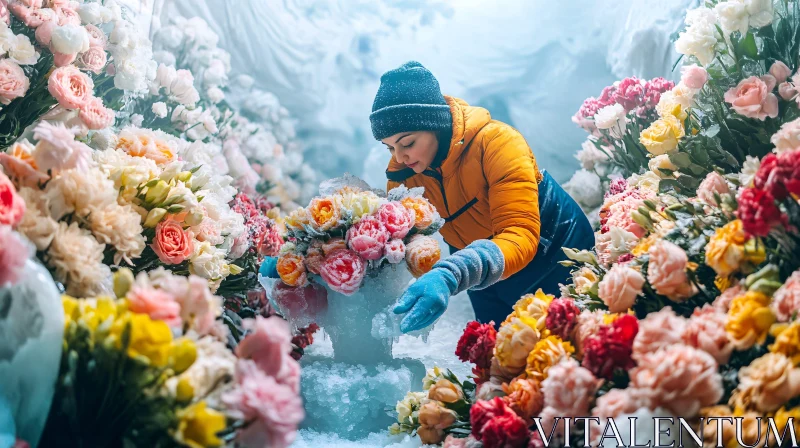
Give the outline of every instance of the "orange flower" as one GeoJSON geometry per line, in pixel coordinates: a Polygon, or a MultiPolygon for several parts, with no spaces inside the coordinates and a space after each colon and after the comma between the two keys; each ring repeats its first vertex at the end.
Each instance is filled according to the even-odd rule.
{"type": "Polygon", "coordinates": [[[424,229],[428,227],[432,224],[436,212],[432,205],[423,197],[407,197],[401,200],[402,205],[408,209],[414,211],[415,215],[415,227],[418,229],[424,229]]]}
{"type": "Polygon", "coordinates": [[[413,236],[406,246],[406,263],[412,275],[417,278],[430,271],[435,263],[439,261],[441,255],[441,251],[436,240],[428,236],[418,235],[413,236]]]}
{"type": "Polygon", "coordinates": [[[503,384],[503,391],[507,394],[503,399],[509,407],[523,419],[527,420],[537,415],[542,411],[544,403],[544,397],[541,391],[539,382],[535,380],[518,377],[512,380],[510,384],[503,384]]]}
{"type": "Polygon", "coordinates": [[[307,283],[307,274],[303,258],[301,255],[288,252],[279,257],[276,268],[280,277],[283,282],[290,286],[305,286],[307,283]]]}
{"type": "Polygon", "coordinates": [[[39,183],[47,180],[49,176],[38,171],[37,164],[32,156],[33,146],[26,140],[15,142],[9,149],[7,153],[0,152],[0,164],[5,170],[8,176],[17,181],[20,186],[36,187],[39,183]]]}
{"type": "Polygon", "coordinates": [[[432,400],[439,401],[446,403],[455,403],[463,398],[463,393],[460,388],[451,382],[442,378],[437,381],[428,391],[428,398],[432,400]]]}
{"type": "Polygon", "coordinates": [[[308,207],[308,211],[312,225],[320,231],[327,231],[338,225],[341,218],[341,201],[339,197],[333,196],[329,197],[318,197],[313,199],[308,207]]]}
{"type": "Polygon", "coordinates": [[[175,154],[172,148],[166,142],[162,141],[147,131],[134,130],[126,129],[121,132],[118,140],[117,149],[122,149],[131,156],[148,158],[154,161],[158,164],[165,164],[170,162],[175,159],[175,154]]]}

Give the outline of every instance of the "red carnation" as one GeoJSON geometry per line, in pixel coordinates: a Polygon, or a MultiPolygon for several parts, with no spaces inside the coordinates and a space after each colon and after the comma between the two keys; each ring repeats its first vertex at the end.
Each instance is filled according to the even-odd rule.
{"type": "Polygon", "coordinates": [[[479,369],[490,369],[497,333],[494,327],[494,323],[482,324],[476,321],[468,322],[467,327],[458,342],[455,353],[461,361],[466,362],[468,361],[476,365],[479,369]]]}
{"type": "Polygon", "coordinates": [[[513,412],[500,397],[496,397],[491,400],[478,400],[470,409],[470,422],[472,429],[472,436],[481,441],[481,433],[485,425],[492,419],[498,416],[513,412]]]}
{"type": "Polygon", "coordinates": [[[764,237],[768,235],[771,228],[785,221],[785,216],[783,216],[775,203],[774,197],[769,191],[756,188],[747,188],[742,191],[739,200],[739,204],[736,215],[742,222],[744,230],[751,235],[764,237]]]}
{"type": "Polygon", "coordinates": [[[488,421],[481,431],[483,448],[512,448],[525,447],[528,436],[528,429],[524,420],[513,412],[497,416],[488,421]]]}
{"type": "Polygon", "coordinates": [[[574,328],[577,322],[577,317],[580,313],[580,309],[575,305],[573,299],[559,298],[552,301],[548,308],[545,324],[547,329],[554,334],[559,336],[562,340],[568,340],[570,334],[574,328]]]}
{"type": "Polygon", "coordinates": [[[631,357],[632,353],[633,340],[638,332],[638,322],[635,317],[628,315],[623,315],[610,326],[602,326],[597,334],[589,337],[584,342],[584,356],[582,362],[582,366],[589,370],[598,378],[612,379],[614,370],[618,368],[626,370],[630,369],[636,365],[631,357]]]}

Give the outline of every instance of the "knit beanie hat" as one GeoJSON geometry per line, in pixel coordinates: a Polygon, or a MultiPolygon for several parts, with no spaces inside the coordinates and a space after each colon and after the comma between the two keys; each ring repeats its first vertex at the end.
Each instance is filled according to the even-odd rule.
{"type": "Polygon", "coordinates": [[[448,130],[452,128],[452,119],[450,108],[440,90],[440,86],[434,75],[418,62],[410,61],[395,69],[389,71],[382,75],[381,84],[375,97],[370,118],[373,135],[377,141],[401,132],[448,130]]]}

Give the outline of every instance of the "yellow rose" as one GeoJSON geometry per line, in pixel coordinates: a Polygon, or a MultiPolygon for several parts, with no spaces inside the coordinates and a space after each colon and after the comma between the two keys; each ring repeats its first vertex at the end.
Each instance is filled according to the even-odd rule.
{"type": "Polygon", "coordinates": [[[172,345],[170,353],[170,364],[177,375],[189,369],[195,361],[197,357],[197,351],[195,343],[191,340],[186,338],[181,338],[172,345]]]}
{"type": "Polygon", "coordinates": [[[128,356],[151,364],[157,367],[163,367],[167,365],[172,345],[172,332],[165,322],[158,320],[152,320],[147,314],[127,313],[114,322],[111,329],[111,334],[117,348],[122,348],[122,337],[127,328],[129,328],[129,343],[127,351],[128,356]]]}
{"type": "Polygon", "coordinates": [[[679,140],[685,135],[683,127],[680,121],[672,115],[669,115],[656,121],[641,133],[640,138],[640,143],[645,146],[649,153],[657,156],[660,155],[670,153],[676,150],[679,140]]]}
{"type": "Polygon", "coordinates": [[[335,227],[339,224],[341,217],[341,196],[331,196],[329,197],[318,197],[313,199],[309,205],[308,212],[312,226],[316,229],[323,232],[331,229],[335,227]]]}
{"type": "Polygon", "coordinates": [[[174,435],[174,439],[178,442],[191,448],[196,448],[217,447],[223,445],[223,440],[217,437],[217,434],[225,429],[227,424],[225,415],[213,409],[207,408],[205,401],[201,401],[177,412],[176,415],[179,419],[177,429],[174,435]]]}
{"type": "Polygon", "coordinates": [[[718,274],[722,276],[727,276],[738,270],[741,263],[744,257],[744,245],[747,240],[747,236],[743,229],[741,221],[737,219],[718,229],[715,234],[711,237],[705,248],[706,254],[705,261],[718,274]]]}
{"type": "MultiPolygon", "coordinates": [[[[509,322],[503,324],[497,334],[494,354],[497,359],[500,366],[505,368],[514,375],[521,373],[525,368],[529,354],[541,337],[541,333],[533,327],[524,322],[520,319],[515,317],[509,322]]],[[[535,321],[529,319],[528,322],[535,325],[535,321]]]]}
{"type": "Polygon", "coordinates": [[[764,342],[771,325],[777,320],[769,307],[770,298],[762,293],[754,291],[748,291],[747,293],[732,300],[725,329],[730,336],[737,350],[744,350],[748,349],[757,343],[760,344],[764,342]]]}
{"type": "Polygon", "coordinates": [[[751,238],[744,246],[744,260],[752,266],[757,266],[766,260],[766,250],[764,244],[757,238],[751,238]]]}
{"type": "Polygon", "coordinates": [[[774,343],[768,347],[770,352],[783,354],[792,361],[796,367],[800,362],[800,322],[796,321],[789,324],[782,323],[773,325],[770,330],[770,333],[775,339],[774,343]]]}
{"type": "Polygon", "coordinates": [[[464,398],[463,392],[461,388],[446,379],[440,379],[429,389],[428,394],[429,399],[446,403],[454,403],[464,398]]]}
{"type": "Polygon", "coordinates": [[[550,303],[554,300],[554,296],[546,294],[539,288],[535,294],[526,294],[517,301],[513,308],[513,313],[507,318],[505,322],[509,322],[513,318],[519,318],[525,321],[530,319],[536,323],[530,326],[542,334],[547,331],[545,327],[545,320],[550,303]]]}
{"type": "Polygon", "coordinates": [[[291,212],[284,218],[283,223],[286,228],[292,230],[302,230],[305,225],[310,223],[310,217],[308,211],[304,208],[298,208],[291,212]]]}
{"type": "Polygon", "coordinates": [[[645,238],[641,239],[635,247],[631,251],[632,255],[636,257],[642,256],[648,252],[652,245],[656,243],[659,238],[655,235],[650,235],[645,238]]]}
{"type": "Polygon", "coordinates": [[[552,366],[564,359],[568,358],[575,350],[571,343],[563,340],[554,334],[539,341],[530,353],[527,359],[527,365],[526,372],[529,378],[541,381],[547,378],[547,370],[552,366]]]}
{"type": "Polygon", "coordinates": [[[342,208],[349,213],[353,222],[358,222],[363,216],[372,214],[381,206],[381,200],[377,195],[372,192],[347,192],[342,195],[342,208]]]}
{"type": "Polygon", "coordinates": [[[191,380],[187,377],[181,377],[176,386],[175,397],[179,402],[187,402],[191,401],[194,397],[194,388],[191,383],[191,380]]]}
{"type": "Polygon", "coordinates": [[[688,111],[693,101],[693,92],[680,85],[669,91],[662,94],[656,107],[656,111],[661,118],[672,116],[683,122],[688,116],[688,111]]]}

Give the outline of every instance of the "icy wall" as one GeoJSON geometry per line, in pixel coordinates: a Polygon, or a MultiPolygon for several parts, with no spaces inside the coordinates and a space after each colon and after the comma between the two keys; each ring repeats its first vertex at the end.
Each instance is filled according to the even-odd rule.
{"type": "Polygon", "coordinates": [[[258,88],[272,91],[298,120],[297,133],[307,146],[306,158],[331,178],[347,171],[360,175],[376,186],[384,185],[383,171],[388,155],[371,137],[368,116],[381,73],[413,58],[433,70],[446,94],[462,97],[472,104],[487,107],[495,118],[506,121],[521,131],[532,147],[540,165],[564,183],[578,166],[573,156],[586,135],[569,120],[585,97],[597,95],[604,86],[625,75],[674,77],[670,72],[675,56],[669,36],[680,28],[682,12],[698,0],[572,0],[556,2],[541,0],[316,0],[156,0],[156,12],[165,23],[172,14],[204,17],[221,37],[220,46],[232,52],[233,72],[252,75],[258,88]]]}

